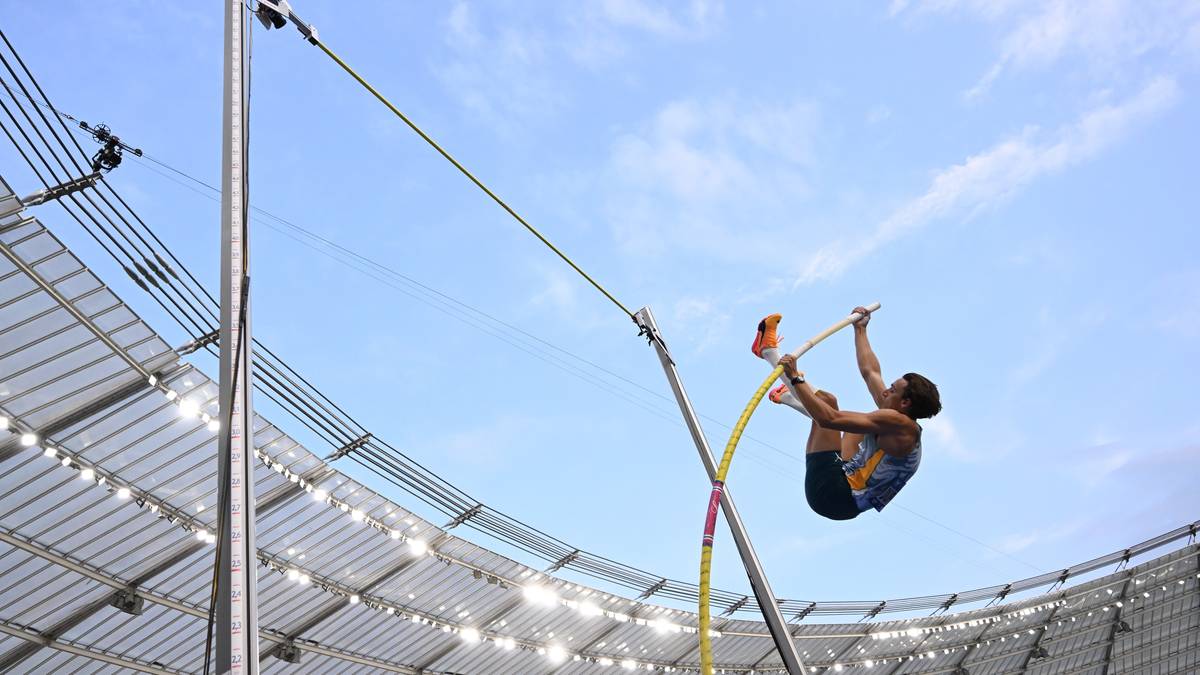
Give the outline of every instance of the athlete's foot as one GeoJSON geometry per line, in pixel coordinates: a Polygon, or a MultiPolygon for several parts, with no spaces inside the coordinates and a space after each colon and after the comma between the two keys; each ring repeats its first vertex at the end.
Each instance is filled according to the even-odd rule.
{"type": "Polygon", "coordinates": [[[782,318],[781,314],[776,313],[768,316],[761,320],[758,326],[755,339],[752,344],[752,351],[755,356],[762,358],[762,350],[767,349],[777,348],[780,341],[777,336],[777,327],[782,318]]]}
{"type": "Polygon", "coordinates": [[[783,396],[790,392],[787,385],[780,385],[769,392],[768,397],[771,402],[778,404],[783,404],[783,396]]]}

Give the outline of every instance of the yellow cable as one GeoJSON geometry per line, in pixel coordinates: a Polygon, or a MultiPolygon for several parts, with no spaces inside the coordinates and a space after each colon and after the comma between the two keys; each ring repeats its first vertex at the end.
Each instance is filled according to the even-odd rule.
{"type": "Polygon", "coordinates": [[[319,40],[310,40],[330,57],[349,74],[463,174],[515,219],[540,240],[608,299],[622,310],[630,319],[634,319],[633,313],[583,270],[467,169],[369,83],[319,40]]]}
{"type": "MultiPolygon", "coordinates": [[[[758,388],[742,412],[728,440],[713,483],[713,492],[710,498],[708,519],[715,521],[713,510],[719,508],[719,502],[734,453],[745,428],[760,402],[775,381],[783,372],[782,366],[776,366],[758,388]]],[[[712,649],[710,633],[711,618],[710,613],[710,591],[712,548],[712,532],[708,530],[709,525],[706,521],[706,532],[701,555],[699,601],[699,626],[701,669],[702,675],[713,675],[712,649]]],[[[801,345],[792,355],[798,358],[824,339],[861,318],[860,314],[851,314],[801,345]]],[[[869,313],[879,309],[880,303],[874,303],[866,307],[869,313]]]]}

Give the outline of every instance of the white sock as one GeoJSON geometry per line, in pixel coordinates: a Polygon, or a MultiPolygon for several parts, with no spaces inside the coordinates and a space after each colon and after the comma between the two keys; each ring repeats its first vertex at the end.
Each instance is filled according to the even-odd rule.
{"type": "MultiPolygon", "coordinates": [[[[780,374],[779,379],[788,389],[780,398],[780,403],[784,404],[800,412],[811,419],[811,414],[806,410],[796,394],[786,375],[780,374]]],[[[778,367],[780,356],[778,348],[766,348],[761,350],[762,358],[768,362],[772,368],[778,367]]]]}
{"type": "Polygon", "coordinates": [[[801,402],[790,389],[780,396],[779,402],[793,408],[811,419],[810,413],[806,410],[801,402]]]}

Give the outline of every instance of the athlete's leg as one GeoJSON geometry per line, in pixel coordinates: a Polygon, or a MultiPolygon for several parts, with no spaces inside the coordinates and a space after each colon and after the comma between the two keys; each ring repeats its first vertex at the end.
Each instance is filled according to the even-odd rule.
{"type": "MultiPolygon", "coordinates": [[[[781,375],[779,379],[783,382],[782,389],[776,389],[771,392],[770,398],[771,402],[787,405],[798,411],[811,419],[811,416],[790,388],[790,384],[787,380],[786,375],[781,375]]],[[[776,367],[781,356],[778,349],[774,348],[762,349],[762,358],[768,362],[772,368],[776,367]]]]}
{"type": "MultiPolygon", "coordinates": [[[[814,421],[811,426],[808,441],[806,447],[806,454],[818,452],[833,451],[842,451],[842,433],[837,430],[822,428],[814,421]]],[[[830,393],[823,391],[818,391],[817,396],[837,410],[837,399],[830,393]]]]}
{"type": "MultiPolygon", "coordinates": [[[[858,450],[858,446],[864,435],[855,433],[846,432],[841,435],[840,444],[840,456],[843,461],[848,461],[854,457],[858,450]]],[[[837,409],[836,398],[824,391],[819,391],[817,396],[837,409]]]]}
{"type": "MultiPolygon", "coordinates": [[[[752,347],[752,352],[767,362],[773,370],[777,366],[781,355],[778,347],[779,339],[777,333],[778,326],[782,318],[781,314],[772,314],[760,321],[752,347]]],[[[777,388],[771,392],[770,400],[775,403],[785,404],[800,412],[811,419],[810,415],[792,389],[787,377],[781,374],[779,378],[782,383],[782,388],[777,388]]]]}

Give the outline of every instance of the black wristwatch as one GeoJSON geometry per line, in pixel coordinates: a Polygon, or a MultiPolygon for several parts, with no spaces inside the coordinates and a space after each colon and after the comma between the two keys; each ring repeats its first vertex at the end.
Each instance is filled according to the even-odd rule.
{"type": "Polygon", "coordinates": [[[801,375],[799,376],[790,377],[789,380],[792,385],[797,385],[805,382],[805,378],[801,375]]]}

